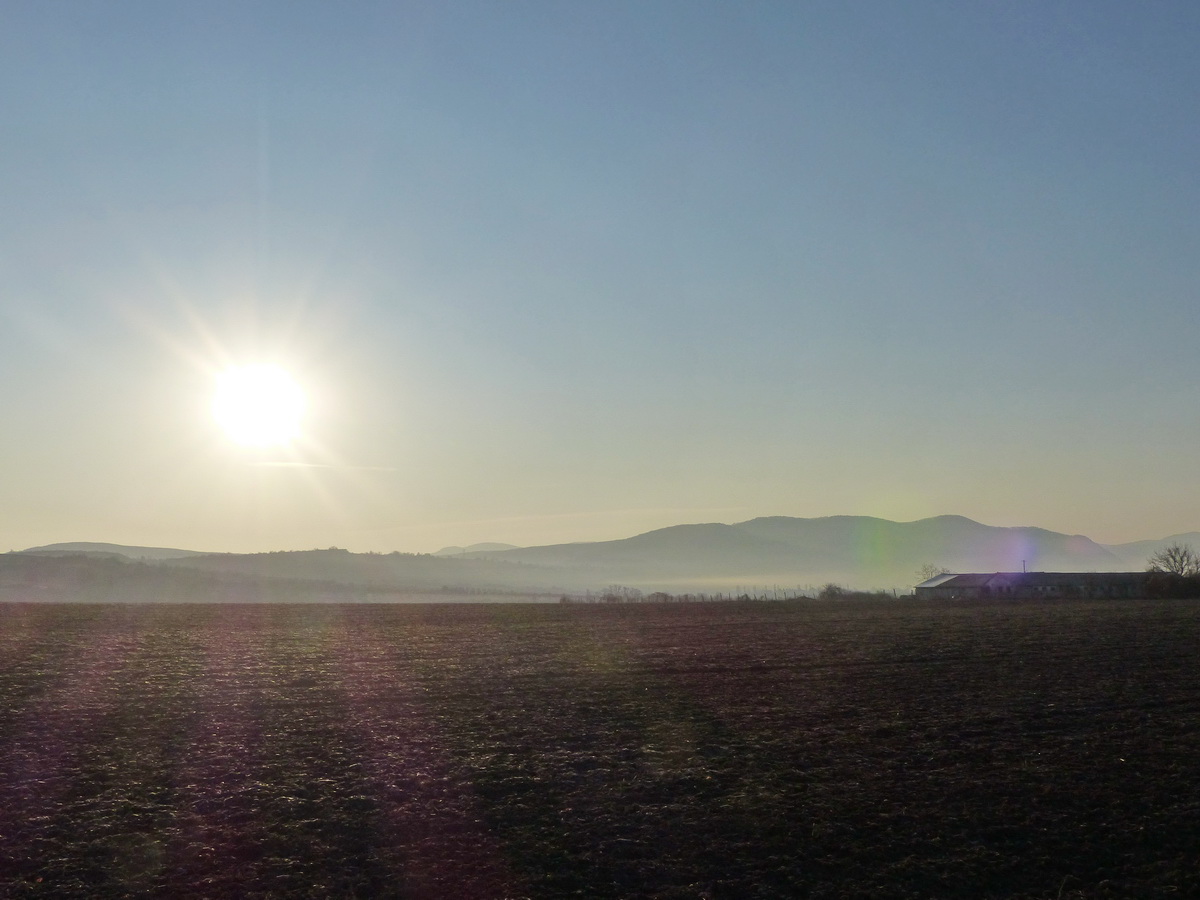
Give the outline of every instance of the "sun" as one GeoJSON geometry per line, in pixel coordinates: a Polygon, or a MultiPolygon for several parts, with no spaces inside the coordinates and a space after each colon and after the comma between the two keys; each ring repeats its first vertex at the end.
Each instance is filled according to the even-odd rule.
{"type": "Polygon", "coordinates": [[[306,406],[304,391],[292,376],[278,366],[266,364],[232,367],[219,375],[212,405],[213,417],[229,438],[240,445],[262,447],[288,444],[300,436],[302,421],[306,406]]]}

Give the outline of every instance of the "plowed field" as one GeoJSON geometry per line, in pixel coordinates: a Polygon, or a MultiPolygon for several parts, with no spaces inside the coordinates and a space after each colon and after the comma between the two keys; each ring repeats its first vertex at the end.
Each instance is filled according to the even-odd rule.
{"type": "Polygon", "coordinates": [[[0,606],[0,897],[813,898],[1110,898],[1200,895],[1200,603],[1176,602],[934,605],[902,602],[628,606],[0,606]]]}

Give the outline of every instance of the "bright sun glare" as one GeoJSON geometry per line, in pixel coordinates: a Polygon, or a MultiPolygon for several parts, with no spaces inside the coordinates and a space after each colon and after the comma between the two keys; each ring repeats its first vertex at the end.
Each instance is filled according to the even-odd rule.
{"type": "Polygon", "coordinates": [[[305,409],[305,395],[299,384],[284,370],[274,365],[249,365],[229,369],[219,376],[212,408],[216,421],[233,441],[244,446],[272,446],[286,444],[299,436],[301,422],[305,409]]]}

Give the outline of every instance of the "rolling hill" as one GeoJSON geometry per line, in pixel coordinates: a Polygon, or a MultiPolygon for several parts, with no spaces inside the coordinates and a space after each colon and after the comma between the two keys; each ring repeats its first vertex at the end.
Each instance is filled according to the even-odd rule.
{"type": "Polygon", "coordinates": [[[592,573],[595,577],[657,588],[816,584],[832,581],[856,587],[904,587],[913,584],[915,569],[928,562],[957,571],[1045,570],[1050,571],[1117,571],[1130,567],[1125,558],[1081,535],[1066,535],[1038,528],[1005,528],[984,525],[961,516],[942,516],[905,523],[860,516],[836,516],[819,518],[764,517],[730,525],[716,523],[672,526],[616,541],[552,545],[478,554],[479,558],[506,560],[592,573]]]}
{"type": "Polygon", "coordinates": [[[133,560],[161,560],[201,556],[203,552],[171,548],[134,546],[109,543],[89,542],[69,542],[46,545],[27,549],[22,553],[54,556],[71,555],[83,555],[97,557],[121,557],[133,560]]]}
{"type": "Polygon", "coordinates": [[[95,543],[55,544],[31,549],[18,555],[134,562],[144,566],[185,570],[242,582],[323,584],[372,591],[546,592],[600,590],[615,583],[645,590],[727,592],[739,589],[809,588],[832,582],[856,589],[909,589],[920,566],[930,563],[954,571],[1134,571],[1143,569],[1150,554],[1176,541],[1200,548],[1200,532],[1106,547],[1082,535],[1068,535],[1034,527],[996,527],[948,514],[906,523],[856,515],[816,518],[764,517],[733,524],[713,523],[676,525],[618,540],[515,548],[504,544],[478,544],[462,548],[446,548],[437,554],[355,553],[336,549],[247,554],[203,554],[192,551],[95,543]]]}
{"type": "Polygon", "coordinates": [[[1139,541],[1121,544],[1105,545],[1107,549],[1120,559],[1128,567],[1132,570],[1139,570],[1145,567],[1146,561],[1155,553],[1171,545],[1176,544],[1189,546],[1195,550],[1200,551],[1200,532],[1191,532],[1171,536],[1158,540],[1139,541]]]}

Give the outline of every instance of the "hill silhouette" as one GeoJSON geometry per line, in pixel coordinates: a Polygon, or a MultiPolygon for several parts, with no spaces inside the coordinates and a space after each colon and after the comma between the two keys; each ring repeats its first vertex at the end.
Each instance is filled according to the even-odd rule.
{"type": "Polygon", "coordinates": [[[716,586],[838,582],[857,587],[899,587],[912,585],[915,569],[928,562],[957,571],[1045,570],[1072,571],[1117,571],[1129,567],[1126,559],[1082,535],[1067,535],[1035,527],[1009,528],[984,525],[964,517],[947,515],[903,523],[873,517],[839,516],[816,518],[764,517],[729,525],[716,523],[672,526],[616,541],[552,545],[486,553],[478,556],[591,572],[612,579],[664,588],[672,586],[716,586]]]}
{"type": "Polygon", "coordinates": [[[464,546],[447,546],[435,552],[433,556],[466,556],[478,553],[512,549],[517,549],[516,545],[497,542],[485,542],[464,546]]]}
{"type": "MultiPolygon", "coordinates": [[[[1034,527],[995,527],[960,516],[945,515],[905,523],[858,515],[815,518],[764,517],[733,524],[713,523],[675,525],[617,540],[515,548],[501,543],[444,549],[437,554],[357,553],[337,549],[245,554],[206,554],[193,551],[93,543],[52,544],[9,556],[104,560],[115,565],[134,562],[148,569],[184,570],[234,585],[299,584],[380,595],[390,592],[453,593],[537,593],[597,591],[618,583],[647,591],[700,592],[816,587],[831,582],[855,589],[910,589],[919,567],[928,563],[959,572],[1032,571],[1139,571],[1152,553],[1171,542],[1200,546],[1200,533],[1106,546],[1081,535],[1068,535],[1034,527]]],[[[98,579],[117,584],[133,578],[133,570],[108,568],[98,579]]],[[[158,583],[162,575],[134,577],[138,585],[158,583]]]]}
{"type": "Polygon", "coordinates": [[[1144,568],[1149,557],[1171,545],[1177,544],[1188,546],[1200,552],[1200,532],[1191,532],[1171,536],[1157,540],[1151,540],[1109,545],[1105,545],[1106,548],[1124,562],[1131,570],[1139,570],[1144,568]]]}
{"type": "Polygon", "coordinates": [[[133,546],[109,543],[91,542],[65,542],[30,548],[21,552],[28,554],[53,555],[84,555],[98,557],[121,557],[134,560],[160,560],[205,555],[200,551],[155,547],[133,546]]]}

